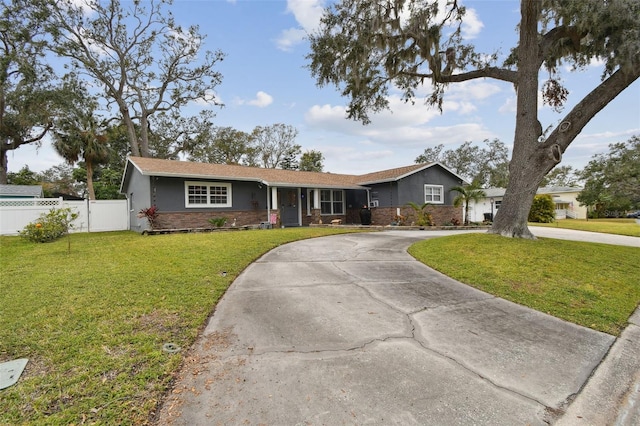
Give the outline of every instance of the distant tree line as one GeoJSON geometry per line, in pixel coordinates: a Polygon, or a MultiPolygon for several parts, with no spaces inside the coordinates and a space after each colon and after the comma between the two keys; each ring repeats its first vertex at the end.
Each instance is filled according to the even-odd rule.
{"type": "Polygon", "coordinates": [[[72,0],[9,0],[0,6],[0,155],[0,183],[37,180],[48,183],[45,187],[94,199],[119,197],[118,187],[127,155],[170,159],[187,158],[192,160],[288,169],[323,171],[323,155],[317,151],[302,152],[295,140],[297,129],[283,124],[256,127],[249,135],[231,128],[216,127],[213,122],[215,114],[212,108],[221,106],[215,95],[215,89],[222,81],[222,75],[215,69],[225,56],[221,51],[203,51],[204,36],[196,26],[185,28],[175,22],[170,10],[171,0],[158,0],[127,2],[119,0],[76,2],[72,0]],[[49,138],[53,140],[54,149],[73,167],[57,166],[35,178],[28,168],[8,175],[8,152],[27,144],[41,144],[49,138]],[[185,107],[195,102],[207,105],[195,116],[185,116],[185,107]],[[55,70],[50,63],[62,64],[55,70]]]}
{"type": "MultiPolygon", "coordinates": [[[[591,207],[591,217],[601,217],[619,215],[629,210],[640,209],[640,137],[632,136],[628,141],[610,144],[608,153],[596,154],[583,170],[576,169],[570,165],[557,166],[548,173],[541,182],[540,187],[583,187],[578,198],[579,203],[591,207]]],[[[445,150],[442,144],[428,148],[415,159],[415,163],[439,162],[477,187],[493,187],[506,188],[509,180],[509,165],[508,150],[499,139],[485,140],[482,147],[469,141],[454,149],[445,150]]]]}

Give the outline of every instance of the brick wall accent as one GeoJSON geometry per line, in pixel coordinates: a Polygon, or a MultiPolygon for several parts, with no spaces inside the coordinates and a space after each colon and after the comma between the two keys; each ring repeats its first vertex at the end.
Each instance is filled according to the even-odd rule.
{"type": "Polygon", "coordinates": [[[267,221],[267,216],[265,211],[225,211],[216,213],[212,212],[159,212],[157,220],[157,229],[186,229],[211,228],[214,226],[207,221],[212,218],[223,217],[228,218],[225,227],[230,227],[235,217],[236,226],[254,225],[267,221]]]}
{"type": "Polygon", "coordinates": [[[318,224],[321,217],[320,210],[321,209],[311,209],[311,213],[309,216],[307,210],[303,208],[302,215],[303,226],[307,226],[311,224],[318,224]]]}
{"type": "MultiPolygon", "coordinates": [[[[452,222],[452,219],[456,219],[462,223],[462,209],[451,206],[429,206],[426,210],[432,215],[433,225],[438,226],[442,226],[443,224],[452,222]]],[[[389,225],[396,220],[397,208],[395,207],[380,207],[371,209],[372,213],[372,225],[384,226],[389,225]]],[[[401,215],[405,217],[404,225],[410,225],[417,220],[415,212],[412,208],[404,206],[400,208],[401,215]]]]}
{"type": "MultiPolygon", "coordinates": [[[[207,221],[216,217],[227,217],[226,227],[230,227],[235,217],[237,226],[255,225],[268,221],[265,210],[258,211],[228,211],[215,213],[211,212],[159,212],[156,229],[186,229],[211,228],[214,226],[207,221]]],[[[311,210],[311,216],[307,215],[307,210],[303,209],[302,215],[303,227],[312,224],[319,224],[321,219],[323,224],[330,224],[332,219],[341,219],[343,224],[360,223],[359,216],[359,210],[355,209],[345,215],[320,215],[320,209],[311,210]],[[359,219],[349,221],[357,216],[359,219]]],[[[441,226],[456,219],[462,224],[462,209],[451,206],[430,206],[427,210],[431,213],[435,226],[441,226]]],[[[372,215],[372,225],[381,226],[389,225],[396,220],[396,207],[380,207],[371,209],[372,215]]],[[[406,219],[404,225],[411,225],[416,219],[415,212],[409,207],[400,207],[401,213],[406,219]]],[[[281,227],[279,211],[273,209],[271,214],[277,214],[277,220],[273,227],[281,227]]]]}

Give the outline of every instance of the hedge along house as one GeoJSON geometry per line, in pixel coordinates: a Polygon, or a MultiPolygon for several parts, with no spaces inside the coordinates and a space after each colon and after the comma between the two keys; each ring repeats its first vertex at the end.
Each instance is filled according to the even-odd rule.
{"type": "Polygon", "coordinates": [[[120,190],[128,198],[131,229],[141,232],[148,228],[147,219],[138,217],[140,210],[154,206],[158,208],[157,229],[183,229],[212,228],[209,219],[225,217],[228,225],[242,226],[267,223],[277,227],[306,226],[310,224],[327,223],[337,219],[346,224],[360,224],[359,212],[364,205],[371,206],[373,225],[390,225],[399,213],[411,220],[413,210],[405,205],[411,201],[420,204],[428,201],[435,225],[462,219],[462,209],[453,207],[455,193],[451,193],[451,187],[463,184],[463,179],[438,163],[419,164],[362,175],[353,175],[260,168],[236,165],[201,163],[137,157],[128,157],[120,190]]]}

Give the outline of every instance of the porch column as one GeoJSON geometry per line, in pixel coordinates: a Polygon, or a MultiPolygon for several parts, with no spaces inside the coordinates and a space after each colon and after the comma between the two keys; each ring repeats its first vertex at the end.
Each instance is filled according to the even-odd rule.
{"type": "Polygon", "coordinates": [[[267,220],[271,223],[273,227],[277,226],[279,215],[278,192],[278,187],[270,187],[271,191],[267,198],[268,198],[267,202],[270,204],[269,209],[269,214],[267,220]],[[276,218],[275,223],[272,219],[272,214],[276,214],[276,218]]]}

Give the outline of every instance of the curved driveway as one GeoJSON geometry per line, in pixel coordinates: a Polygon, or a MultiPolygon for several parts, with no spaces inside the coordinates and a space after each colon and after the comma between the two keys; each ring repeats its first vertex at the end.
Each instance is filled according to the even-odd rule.
{"type": "Polygon", "coordinates": [[[455,281],[414,260],[405,250],[412,242],[444,234],[431,231],[390,231],[332,236],[295,242],[272,250],[250,266],[235,281],[219,303],[205,331],[188,357],[170,397],[163,405],[158,424],[195,425],[533,425],[552,423],[571,398],[578,392],[614,342],[613,336],[586,329],[489,295],[455,281]]]}

